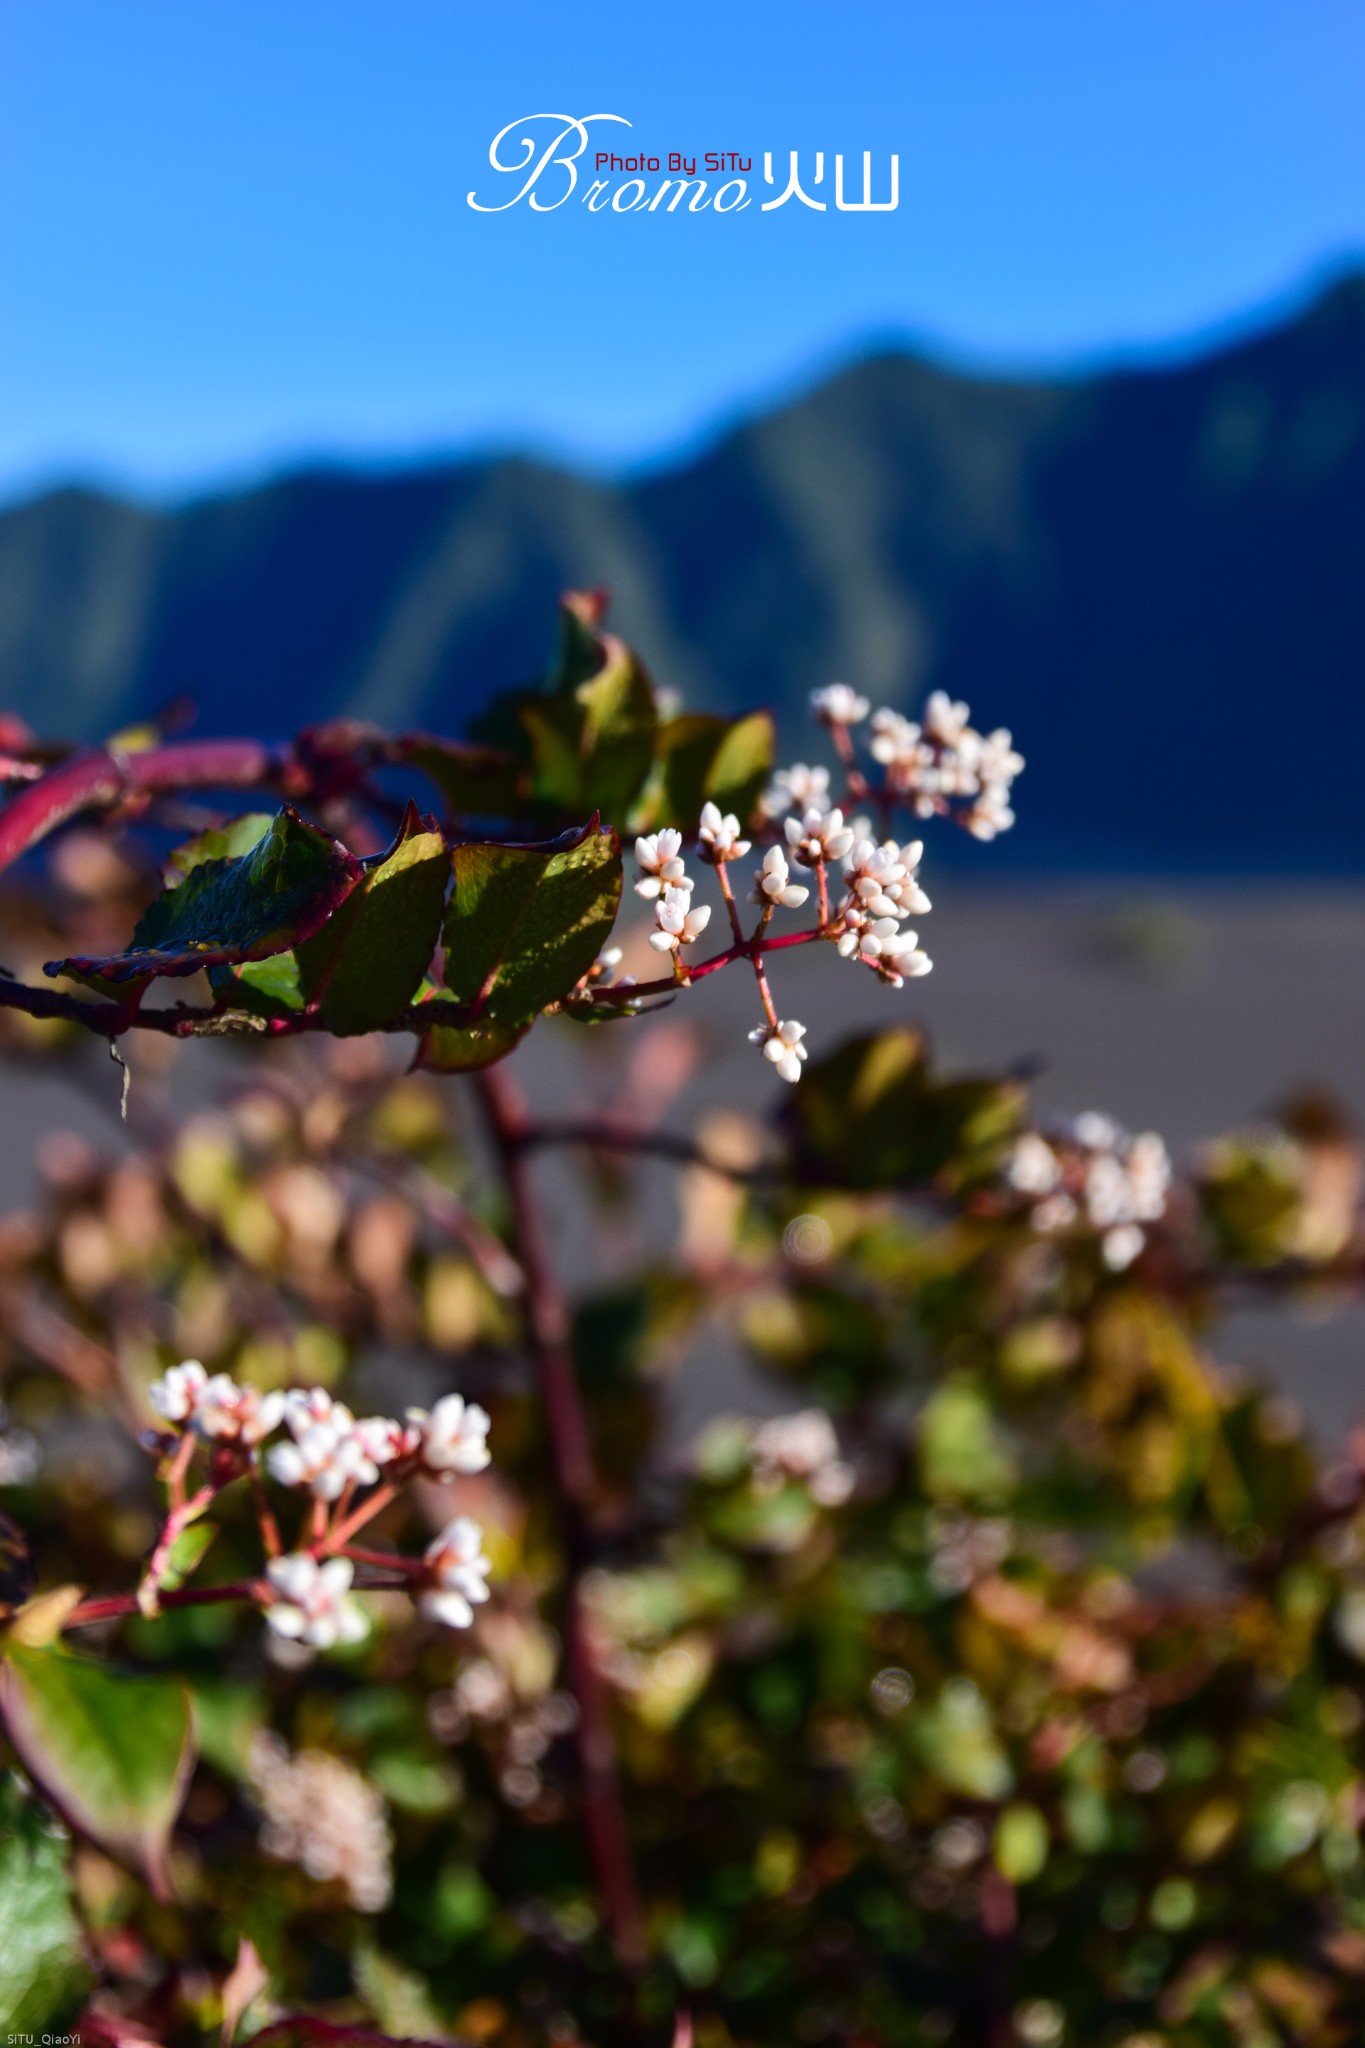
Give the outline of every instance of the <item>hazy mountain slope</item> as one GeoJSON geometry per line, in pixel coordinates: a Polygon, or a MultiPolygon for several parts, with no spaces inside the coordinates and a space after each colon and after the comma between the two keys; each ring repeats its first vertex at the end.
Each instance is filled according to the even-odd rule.
{"type": "Polygon", "coordinates": [[[726,435],[693,462],[612,488],[518,459],[379,475],[316,471],[167,511],[148,511],[85,491],[58,491],[0,515],[0,698],[46,730],[89,736],[186,688],[200,696],[204,729],[278,729],[339,710],[455,729],[490,689],[539,666],[556,591],[567,583],[610,583],[619,623],[691,702],[771,701],[789,714],[789,746],[805,746],[804,692],[835,674],[902,703],[939,682],[1014,727],[1031,759],[1010,864],[1365,869],[1365,839],[1354,817],[1365,714],[1365,280],[1343,282],[1292,322],[1187,366],[1045,384],[972,379],[899,354],[863,362],[793,404],[726,435]]]}

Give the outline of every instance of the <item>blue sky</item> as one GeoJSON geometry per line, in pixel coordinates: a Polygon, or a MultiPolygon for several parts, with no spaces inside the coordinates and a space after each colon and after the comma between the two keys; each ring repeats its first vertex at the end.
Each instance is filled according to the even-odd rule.
{"type": "Polygon", "coordinates": [[[716,420],[791,386],[876,335],[918,337],[965,360],[1031,367],[1168,348],[1262,312],[1365,249],[1365,10],[1335,0],[784,0],[689,0],[678,6],[441,0],[5,0],[0,10],[0,491],[77,473],[172,492],[321,452],[372,458],[516,443],[608,466],[675,448],[716,420]],[[575,199],[551,213],[476,214],[465,194],[508,196],[486,153],[503,124],[536,112],[625,115],[632,145],[650,152],[736,150],[760,160],[763,150],[900,156],[900,208],[877,217],[803,210],[593,215],[575,199]]]}

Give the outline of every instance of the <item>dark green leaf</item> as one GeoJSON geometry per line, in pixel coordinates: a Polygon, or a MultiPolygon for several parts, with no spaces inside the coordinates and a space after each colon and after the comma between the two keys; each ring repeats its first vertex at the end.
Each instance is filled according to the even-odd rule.
{"type": "Polygon", "coordinates": [[[0,2028],[9,2032],[38,2030],[63,2021],[75,2011],[88,1976],[67,1875],[67,1844],[55,1833],[39,1802],[25,1797],[11,1776],[0,1777],[0,2028]]]}
{"type": "Polygon", "coordinates": [[[173,851],[166,862],[163,879],[166,888],[173,889],[194,870],[213,860],[238,859],[251,852],[270,829],[273,820],[272,813],[247,813],[220,827],[210,828],[173,851]]]}
{"type": "Polygon", "coordinates": [[[440,935],[445,896],[451,873],[449,850],[440,832],[424,829],[414,806],[410,805],[392,849],[376,865],[367,865],[364,880],[323,928],[298,948],[301,984],[309,1003],[317,1003],[325,1025],[340,1037],[376,1030],[391,1022],[410,1003],[430,964],[440,935]]]}
{"type": "Polygon", "coordinates": [[[9,1642],[0,1665],[0,1707],[9,1739],[28,1773],[72,1828],[145,1876],[159,1897],[168,1894],[167,1860],[171,1830],[180,1806],[194,1757],[188,1696],[180,1685],[160,1678],[124,1676],[59,1650],[25,1647],[9,1642]]]}
{"type": "Polygon", "coordinates": [[[943,1082],[930,1075],[922,1037],[907,1027],[848,1040],[827,1058],[804,1069],[801,1086],[783,1106],[784,1119],[796,1138],[798,1173],[809,1179],[860,1188],[941,1183],[955,1188],[992,1170],[1023,1120],[1025,1096],[1019,1083],[968,1078],[943,1082]]]}
{"type": "Polygon", "coordinates": [[[288,1015],[300,1011],[305,1002],[297,954],[291,950],[259,961],[247,962],[235,967],[217,967],[209,971],[209,981],[215,997],[226,1000],[231,1008],[269,1017],[288,1015]]]}
{"type": "Polygon", "coordinates": [[[503,749],[454,742],[416,733],[394,743],[393,758],[417,768],[437,787],[451,813],[465,817],[490,817],[507,815],[520,807],[522,770],[514,755],[503,749]]]}
{"type": "Polygon", "coordinates": [[[588,826],[540,846],[515,847],[482,843],[457,846],[454,852],[455,885],[445,924],[446,983],[455,996],[498,1025],[523,1026],[573,988],[607,940],[619,906],[622,872],[616,833],[602,831],[595,817],[588,826]]]}
{"type": "Polygon", "coordinates": [[[469,1026],[437,1025],[424,1032],[415,1064],[434,1073],[455,1074],[474,1071],[497,1062],[513,1050],[530,1027],[501,1024],[490,1020],[469,1026]]]}
{"type": "Polygon", "coordinates": [[[207,857],[150,907],[136,927],[131,945],[124,953],[48,963],[47,973],[96,973],[121,984],[146,974],[175,976],[281,953],[315,933],[362,879],[362,865],[341,845],[285,807],[244,857],[207,857]]]}
{"type": "Polygon", "coordinates": [[[759,712],[734,721],[710,715],[692,714],[671,721],[657,736],[663,771],[662,807],[653,823],[672,825],[688,833],[695,831],[702,805],[709,799],[724,812],[733,812],[744,824],[751,818],[760,795],[770,777],[774,753],[774,727],[769,714],[759,712]]]}

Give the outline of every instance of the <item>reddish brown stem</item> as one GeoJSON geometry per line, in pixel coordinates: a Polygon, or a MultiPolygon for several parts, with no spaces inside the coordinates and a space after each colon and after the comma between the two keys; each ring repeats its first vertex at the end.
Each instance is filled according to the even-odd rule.
{"type": "Polygon", "coordinates": [[[395,1553],[382,1552],[345,1544],[340,1553],[354,1562],[387,1569],[401,1574],[405,1577],[411,1577],[423,1568],[422,1560],[405,1558],[395,1553]]]}
{"type": "Polygon", "coordinates": [[[525,1125],[518,1142],[524,1147],[579,1145],[592,1150],[658,1158],[686,1166],[694,1165],[738,1182],[782,1181],[785,1177],[777,1165],[738,1166],[719,1160],[694,1140],[681,1134],[614,1123],[608,1118],[538,1119],[525,1125]]]}
{"type": "MultiPolygon", "coordinates": [[[[261,1602],[269,1598],[270,1588],[264,1581],[252,1580],[211,1587],[189,1587],[167,1590],[160,1595],[159,1604],[163,1609],[237,1601],[261,1602]]],[[[135,1614],[140,1612],[137,1595],[132,1593],[97,1597],[80,1603],[66,1618],[62,1628],[67,1630],[135,1614]]]]}
{"type": "Polygon", "coordinates": [[[153,1616],[165,1599],[160,1582],[170,1564],[171,1554],[181,1534],[213,1500],[220,1488],[211,1483],[202,1486],[188,1502],[183,1498],[183,1477],[188,1464],[185,1449],[193,1450],[193,1439],[187,1435],[178,1449],[171,1467],[171,1508],[138,1590],[137,1599],[142,1613],[153,1616]]]}
{"type": "Polygon", "coordinates": [[[386,1483],[379,1486],[373,1494],[349,1515],[343,1516],[331,1530],[319,1536],[315,1528],[314,1542],[334,1551],[347,1543],[351,1534],[363,1527],[393,1501],[398,1491],[396,1484],[386,1483]]]}
{"type": "MultiPolygon", "coordinates": [[[[330,1027],[318,1012],[304,1011],[268,1020],[245,1015],[227,1015],[223,1007],[206,1008],[181,1004],[155,1009],[140,1008],[135,1014],[127,1006],[112,1002],[89,1001],[51,989],[29,986],[0,975],[0,1009],[12,1009],[40,1019],[73,1022],[111,1041],[133,1028],[178,1038],[245,1033],[277,1037],[329,1032],[330,1027]]],[[[411,1006],[390,1022],[375,1028],[394,1033],[421,1033],[437,1022],[459,1024],[469,1020],[466,1007],[441,1000],[411,1006]]]]}
{"type": "MultiPolygon", "coordinates": [[[[742,959],[757,959],[768,953],[824,939],[830,935],[818,928],[774,936],[759,935],[737,942],[723,952],[687,968],[687,981],[694,982],[742,959]]],[[[672,976],[650,982],[596,989],[593,996],[597,1002],[617,1002],[625,1004],[675,991],[675,981],[672,976]]]]}
{"type": "Polygon", "coordinates": [[[592,1554],[591,1519],[596,1488],[588,1432],[569,1349],[567,1307],[548,1254],[526,1152],[527,1117],[518,1092],[501,1067],[494,1066],[477,1076],[481,1103],[510,1198],[513,1218],[513,1248],[524,1273],[527,1335],[544,1402],[566,1562],[566,1645],[569,1678],[579,1710],[578,1735],[589,1846],[618,1960],[632,1972],[645,1960],[644,1930],[620,1788],[608,1698],[591,1646],[581,1584],[592,1554]]]}
{"type": "Polygon", "coordinates": [[[716,867],[717,881],[725,902],[731,928],[736,945],[743,945],[745,941],[739,913],[727,872],[727,868],[725,862],[718,862],[716,867]]]}
{"type": "Polygon", "coordinates": [[[6,867],[68,819],[87,811],[107,808],[122,800],[194,788],[251,788],[282,785],[289,757],[283,751],[252,740],[181,742],[123,756],[102,750],[79,754],[23,788],[0,816],[0,870],[6,867]]]}

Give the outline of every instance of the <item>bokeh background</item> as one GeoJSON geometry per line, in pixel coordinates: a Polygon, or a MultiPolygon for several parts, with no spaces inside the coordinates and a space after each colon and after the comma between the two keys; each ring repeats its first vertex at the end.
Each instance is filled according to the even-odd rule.
{"type": "MultiPolygon", "coordinates": [[[[55,739],[93,739],[188,692],[205,731],[279,731],[338,712],[458,733],[492,691],[538,668],[562,587],[609,584],[615,622],[693,707],[773,706],[791,759],[812,747],[806,693],[837,676],[902,709],[941,685],[1014,733],[1027,758],[1016,831],[995,847],[933,846],[932,981],[896,995],[790,969],[791,1005],[821,1037],[913,1007],[950,1068],[1031,1061],[1045,1107],[1103,1106],[1185,1148],[1312,1085],[1365,1112],[1365,838],[1358,819],[1365,738],[1365,26],[1357,8],[1018,0],[633,8],[477,10],[458,0],[299,0],[284,10],[260,0],[8,0],[0,22],[0,703],[55,739]],[[495,132],[532,111],[621,113],[636,149],[764,153],[900,155],[896,213],[595,214],[472,211],[465,197],[507,198],[486,157],[495,132]]],[[[1315,1325],[1287,1311],[1227,1337],[1272,1367],[1324,1431],[1354,1411],[1365,1357],[1359,1317],[1315,1325]]],[[[116,1091],[7,1073],[0,1198],[22,1198],[34,1141],[62,1123],[114,1143],[116,1091]]],[[[719,988],[677,1058],[676,1123],[754,1087],[737,994],[719,988]]],[[[558,1101],[601,1084],[548,1035],[528,1083],[558,1101]]]]}

